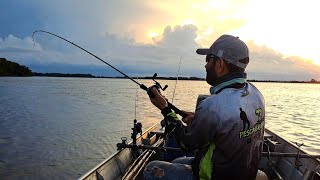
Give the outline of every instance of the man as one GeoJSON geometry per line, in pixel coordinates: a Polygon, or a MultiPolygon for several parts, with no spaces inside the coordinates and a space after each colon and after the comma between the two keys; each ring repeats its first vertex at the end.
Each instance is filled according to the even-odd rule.
{"type": "Polygon", "coordinates": [[[159,161],[150,162],[145,169],[144,174],[146,179],[160,178],[161,179],[213,179],[217,180],[240,179],[250,180],[255,179],[257,172],[263,146],[263,139],[265,112],[265,108],[263,96],[256,87],[246,81],[246,76],[245,69],[249,62],[249,52],[246,44],[237,37],[229,35],[221,35],[212,45],[209,49],[198,49],[197,53],[201,55],[206,55],[206,63],[205,68],[207,73],[206,82],[212,86],[210,89],[211,96],[202,101],[196,109],[195,113],[182,120],[188,124],[185,127],[168,106],[167,102],[163,97],[155,88],[151,89],[155,96],[154,98],[150,98],[152,103],[160,109],[166,120],[169,125],[165,127],[170,129],[176,140],[182,149],[187,150],[197,150],[195,157],[192,159],[185,159],[181,158],[170,163],[159,161]],[[244,128],[246,124],[248,128],[244,128]]]}

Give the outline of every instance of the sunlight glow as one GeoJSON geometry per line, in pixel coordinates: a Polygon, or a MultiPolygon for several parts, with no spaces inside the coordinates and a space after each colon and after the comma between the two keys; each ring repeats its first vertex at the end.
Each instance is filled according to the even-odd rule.
{"type": "Polygon", "coordinates": [[[183,20],[183,21],[181,25],[184,25],[195,24],[195,21],[192,19],[187,19],[183,20]]]}
{"type": "Polygon", "coordinates": [[[213,31],[214,30],[210,27],[202,34],[207,35],[211,35],[213,31]]]}
{"type": "Polygon", "coordinates": [[[159,36],[160,35],[156,32],[151,31],[151,33],[150,31],[148,35],[151,39],[152,38],[159,36]]]}
{"type": "Polygon", "coordinates": [[[251,2],[241,14],[241,18],[246,19],[247,24],[232,32],[238,34],[243,38],[244,36],[246,40],[253,40],[258,44],[267,46],[287,56],[299,56],[310,60],[316,64],[320,65],[320,57],[319,48],[320,35],[319,37],[320,26],[315,25],[312,19],[318,16],[317,9],[318,2],[314,0],[298,1],[279,1],[275,0],[263,1],[259,1],[251,0],[251,2]],[[283,9],[283,7],[287,7],[290,3],[290,8],[283,9]],[[272,11],[272,13],[268,12],[272,11]]]}
{"type": "Polygon", "coordinates": [[[320,56],[316,56],[314,57],[310,57],[310,58],[315,64],[320,65],[320,56]]]}
{"type": "Polygon", "coordinates": [[[153,43],[152,39],[156,38],[161,39],[161,35],[164,29],[168,26],[174,27],[177,25],[187,25],[191,24],[197,26],[197,33],[196,42],[203,47],[211,45],[212,41],[222,34],[230,34],[238,36],[243,40],[247,42],[252,41],[258,45],[265,46],[275,51],[287,56],[299,56],[299,57],[312,60],[315,64],[320,64],[320,53],[319,48],[320,36],[318,35],[320,31],[320,26],[315,25],[316,17],[319,17],[318,4],[317,0],[294,1],[286,0],[281,1],[275,0],[264,1],[254,0],[207,0],[187,1],[179,0],[175,1],[164,0],[146,4],[156,10],[154,15],[141,19],[141,27],[136,25],[132,26],[132,32],[136,32],[135,39],[139,42],[153,43]],[[152,28],[151,32],[147,31],[152,28]]]}

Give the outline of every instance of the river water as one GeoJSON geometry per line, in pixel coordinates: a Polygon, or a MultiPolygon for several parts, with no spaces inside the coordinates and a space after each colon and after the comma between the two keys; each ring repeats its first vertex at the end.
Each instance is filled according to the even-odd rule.
{"type": "MultiPolygon", "coordinates": [[[[153,107],[144,91],[138,89],[136,85],[127,79],[64,78],[44,77],[0,77],[0,179],[76,179],[116,151],[116,143],[120,142],[120,138],[124,136],[129,138],[134,117],[143,123],[143,130],[159,122],[162,116],[157,109],[153,107]]],[[[266,128],[272,130],[286,139],[293,142],[304,143],[303,149],[313,154],[320,154],[320,107],[320,84],[262,83],[252,83],[257,86],[264,95],[266,103],[266,128]]],[[[182,109],[189,111],[194,110],[198,94],[208,94],[209,85],[204,81],[178,81],[173,104],[182,109]]],[[[168,84],[169,88],[163,93],[171,102],[175,81],[158,80],[163,85],[168,84]]],[[[150,80],[138,80],[148,86],[154,83],[150,80]]]]}

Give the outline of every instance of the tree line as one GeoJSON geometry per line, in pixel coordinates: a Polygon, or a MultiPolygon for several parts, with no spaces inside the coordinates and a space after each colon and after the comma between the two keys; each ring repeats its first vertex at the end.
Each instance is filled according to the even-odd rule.
{"type": "MultiPolygon", "coordinates": [[[[96,76],[90,74],[86,74],[74,73],[73,74],[67,73],[41,73],[33,72],[27,67],[23,65],[20,65],[17,63],[9,61],[4,58],[0,58],[0,76],[39,76],[60,77],[77,77],[98,78],[127,78],[123,76],[112,77],[96,76]]],[[[251,79],[250,82],[274,82],[295,83],[320,83],[320,82],[314,79],[312,79],[309,81],[287,81],[267,80],[259,80],[251,79]]],[[[178,77],[179,80],[205,80],[205,78],[193,77],[178,77]]],[[[156,79],[172,80],[176,80],[178,78],[176,77],[156,77],[156,79]]],[[[154,77],[150,76],[145,76],[147,77],[131,77],[134,79],[138,78],[141,79],[151,79],[154,77]]]]}
{"type": "Polygon", "coordinates": [[[27,67],[23,65],[22,66],[17,63],[9,61],[4,58],[0,58],[0,76],[31,76],[33,75],[31,70],[27,67]]]}

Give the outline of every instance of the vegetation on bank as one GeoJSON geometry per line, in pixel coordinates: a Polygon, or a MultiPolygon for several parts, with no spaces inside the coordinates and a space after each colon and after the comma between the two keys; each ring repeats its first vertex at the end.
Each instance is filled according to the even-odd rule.
{"type": "Polygon", "coordinates": [[[9,61],[4,58],[0,58],[0,76],[31,76],[33,75],[31,70],[27,67],[14,62],[9,61]]]}
{"type": "MultiPolygon", "coordinates": [[[[54,73],[33,73],[34,76],[38,76],[57,77],[76,77],[95,78],[101,78],[120,79],[126,79],[126,77],[122,76],[113,76],[109,77],[101,76],[96,76],[89,74],[72,74],[54,73]]],[[[320,81],[316,81],[315,79],[311,79],[310,81],[285,81],[267,80],[260,80],[250,79],[247,81],[252,82],[261,82],[280,83],[315,83],[320,84],[320,81]]],[[[193,77],[179,77],[178,76],[178,80],[188,80],[205,81],[205,78],[193,77]]],[[[177,77],[163,77],[157,76],[156,79],[165,80],[176,80],[177,78],[177,77]]],[[[148,76],[144,77],[130,77],[133,79],[152,79],[152,77],[151,76],[148,76]]]]}
{"type": "MultiPolygon", "coordinates": [[[[205,80],[205,78],[193,77],[178,77],[179,80],[205,80]]],[[[170,80],[175,80],[178,78],[176,77],[164,77],[158,76],[154,79],[170,80]]],[[[130,77],[133,79],[150,79],[154,78],[150,76],[147,76],[143,77],[130,77]]],[[[121,77],[103,77],[99,76],[96,78],[112,78],[125,79],[127,78],[123,76],[121,77]]]]}
{"type": "Polygon", "coordinates": [[[90,74],[86,74],[74,73],[73,74],[67,73],[68,74],[60,73],[39,73],[35,72],[34,71],[33,76],[39,76],[54,77],[76,77],[91,78],[96,78],[96,77],[90,74]]]}
{"type": "MultiPolygon", "coordinates": [[[[281,83],[319,83],[320,85],[320,81],[316,81],[315,79],[311,79],[310,81],[286,81],[268,80],[260,80],[250,79],[247,81],[252,82],[264,82],[281,83]]],[[[205,78],[193,77],[178,77],[179,80],[194,80],[205,81],[205,78]]],[[[169,80],[175,80],[178,78],[176,77],[163,77],[157,76],[156,79],[169,80]]],[[[106,77],[98,76],[94,78],[114,78],[121,79],[125,79],[127,78],[123,76],[121,77],[106,77]]],[[[151,79],[153,78],[148,76],[146,77],[130,77],[133,79],[151,79]]]]}
{"type": "MultiPolygon", "coordinates": [[[[95,78],[107,78],[122,79],[126,79],[126,77],[122,76],[123,77],[115,76],[110,77],[100,76],[96,76],[89,74],[72,74],[66,73],[68,74],[62,73],[38,73],[34,72],[33,75],[34,76],[38,76],[55,77],[78,77],[95,78]]],[[[192,77],[179,77],[179,80],[205,80],[204,78],[192,77]]],[[[156,77],[156,79],[169,80],[175,80],[178,78],[174,77],[156,77]]],[[[146,77],[130,77],[133,79],[151,79],[153,78],[148,76],[146,77]]]]}
{"type": "MultiPolygon", "coordinates": [[[[0,58],[0,76],[36,76],[57,77],[72,77],[93,78],[114,78],[123,79],[127,78],[123,76],[119,77],[119,76],[115,77],[95,76],[91,74],[87,74],[75,73],[72,74],[68,73],[41,73],[33,72],[27,67],[23,65],[20,65],[17,63],[9,61],[4,58],[0,58]]],[[[315,83],[320,84],[320,81],[316,81],[315,79],[311,79],[310,81],[286,81],[266,80],[257,80],[253,79],[247,81],[254,82],[270,82],[291,83],[315,83]]],[[[179,80],[195,80],[204,81],[205,79],[206,78],[192,77],[178,77],[179,80]]],[[[156,77],[156,79],[169,80],[175,80],[178,78],[176,77],[156,77]]],[[[152,79],[152,76],[147,76],[145,77],[131,77],[134,79],[152,79]]]]}
{"type": "Polygon", "coordinates": [[[250,82],[265,82],[280,83],[316,83],[320,84],[320,81],[316,81],[315,79],[311,79],[310,81],[294,81],[296,80],[292,81],[283,81],[269,80],[247,80],[250,82]]]}

